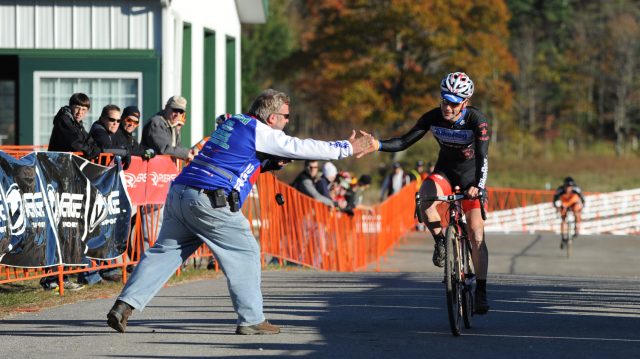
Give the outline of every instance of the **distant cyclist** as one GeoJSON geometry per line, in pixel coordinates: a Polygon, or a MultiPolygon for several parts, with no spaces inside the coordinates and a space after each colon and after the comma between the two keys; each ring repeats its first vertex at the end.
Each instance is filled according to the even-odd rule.
{"type": "MultiPolygon", "coordinates": [[[[467,74],[459,71],[446,75],[441,82],[441,105],[423,114],[410,131],[400,137],[384,140],[373,139],[369,153],[377,150],[387,152],[395,152],[404,150],[418,141],[430,130],[439,144],[440,150],[434,170],[425,180],[420,189],[420,199],[431,196],[451,194],[457,185],[470,197],[475,198],[482,194],[486,184],[488,172],[489,127],[486,117],[476,108],[468,105],[474,90],[474,84],[467,74]]],[[[466,199],[461,202],[468,224],[469,239],[472,245],[472,258],[476,274],[475,310],[477,314],[485,314],[489,309],[486,292],[486,282],[488,267],[488,253],[484,238],[484,221],[481,215],[479,199],[466,199]]],[[[444,266],[444,246],[445,236],[437,206],[440,202],[430,202],[422,201],[420,211],[421,215],[426,213],[426,223],[435,241],[433,264],[440,267],[444,266]]]]}
{"type": "Polygon", "coordinates": [[[566,220],[567,214],[569,210],[573,211],[575,222],[575,228],[574,237],[578,236],[580,231],[581,215],[581,211],[585,204],[585,200],[581,190],[573,179],[572,177],[566,177],[564,180],[562,185],[558,187],[554,195],[553,200],[554,207],[559,210],[562,219],[561,226],[562,240],[560,246],[563,250],[565,245],[571,238],[565,237],[565,233],[569,233],[566,229],[567,224],[566,220]]]}

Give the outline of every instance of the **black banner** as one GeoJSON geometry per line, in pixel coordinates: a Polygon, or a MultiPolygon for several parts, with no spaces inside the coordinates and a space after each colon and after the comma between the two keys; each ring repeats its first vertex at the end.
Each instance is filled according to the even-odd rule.
{"type": "Polygon", "coordinates": [[[21,267],[43,267],[57,265],[81,265],[83,257],[98,259],[110,259],[118,257],[125,251],[130,229],[131,205],[119,166],[106,167],[94,164],[80,157],[68,153],[54,152],[32,153],[18,160],[0,150],[0,265],[21,267]]]}

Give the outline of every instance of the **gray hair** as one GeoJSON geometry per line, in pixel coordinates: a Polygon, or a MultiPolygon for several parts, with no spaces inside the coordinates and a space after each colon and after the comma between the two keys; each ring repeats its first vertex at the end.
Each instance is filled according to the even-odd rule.
{"type": "Polygon", "coordinates": [[[271,89],[267,89],[260,94],[253,102],[250,107],[248,113],[255,116],[264,123],[270,115],[279,111],[283,104],[290,104],[290,98],[285,93],[271,89]]]}

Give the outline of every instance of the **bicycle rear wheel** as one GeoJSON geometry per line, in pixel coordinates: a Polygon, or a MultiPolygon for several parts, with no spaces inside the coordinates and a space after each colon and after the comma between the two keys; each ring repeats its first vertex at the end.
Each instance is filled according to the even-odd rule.
{"type": "Polygon", "coordinates": [[[462,305],[461,301],[462,291],[462,287],[460,281],[459,263],[461,262],[456,248],[457,248],[458,233],[455,225],[451,224],[447,227],[445,239],[445,271],[446,293],[448,314],[450,327],[453,335],[458,336],[461,334],[462,321],[462,305]]]}

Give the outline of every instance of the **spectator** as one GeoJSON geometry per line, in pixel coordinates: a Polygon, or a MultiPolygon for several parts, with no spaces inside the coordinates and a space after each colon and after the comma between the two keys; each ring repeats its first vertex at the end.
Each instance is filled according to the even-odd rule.
{"type": "Polygon", "coordinates": [[[371,176],[366,174],[362,174],[355,184],[354,183],[347,192],[346,197],[347,205],[346,209],[351,210],[356,209],[365,210],[369,212],[374,212],[373,207],[363,204],[364,195],[364,191],[370,187],[372,180],[371,176]]]}
{"type": "Polygon", "coordinates": [[[98,120],[93,123],[89,133],[96,144],[100,147],[101,153],[110,153],[122,157],[123,163],[123,167],[125,170],[129,167],[131,158],[125,142],[118,142],[118,138],[116,134],[120,125],[121,119],[120,107],[110,104],[104,107],[98,120]]]}
{"type": "Polygon", "coordinates": [[[180,132],[177,125],[182,122],[185,113],[187,102],[185,98],[176,95],[170,98],[167,102],[164,109],[160,111],[150,118],[143,128],[142,143],[144,147],[153,149],[156,154],[161,155],[169,155],[175,158],[190,161],[193,157],[193,152],[188,149],[181,146],[180,141],[180,132]]]}
{"type": "MultiPolygon", "coordinates": [[[[61,107],[54,118],[54,126],[49,140],[48,151],[73,152],[80,152],[84,158],[91,159],[95,158],[100,154],[100,150],[84,127],[83,120],[90,108],[90,99],[85,93],[75,93],[70,97],[68,106],[61,107]]],[[[58,285],[56,277],[45,277],[40,280],[40,285],[46,290],[56,289],[58,285]]],[[[73,282],[65,275],[63,279],[65,289],[74,291],[82,289],[84,286],[77,283],[73,282]]]]}
{"type": "Polygon", "coordinates": [[[409,174],[411,181],[416,180],[417,190],[419,190],[422,182],[426,179],[428,175],[427,170],[425,166],[424,161],[420,160],[419,159],[416,163],[416,164],[414,169],[410,170],[409,174]]]}
{"type": "MultiPolygon", "coordinates": [[[[103,153],[111,153],[122,157],[123,161],[124,169],[128,168],[130,161],[130,156],[125,143],[118,143],[116,136],[121,120],[121,113],[119,107],[112,104],[103,107],[101,114],[98,120],[93,123],[89,133],[103,153]]],[[[78,282],[84,284],[91,285],[99,283],[104,280],[117,281],[121,279],[121,273],[119,269],[115,268],[83,272],[78,275],[78,282]]],[[[82,263],[84,264],[91,265],[91,259],[84,257],[82,263]]],[[[103,261],[98,261],[99,265],[103,261]]]]}
{"type": "Polygon", "coordinates": [[[90,108],[90,99],[83,93],[75,93],[70,97],[68,106],[62,106],[54,118],[54,126],[49,140],[48,151],[73,152],[81,152],[82,156],[88,159],[96,158],[99,154],[100,150],[83,126],[83,120],[90,108]]]}
{"type": "Polygon", "coordinates": [[[124,145],[131,155],[141,157],[146,160],[155,157],[155,152],[153,149],[147,148],[138,143],[137,139],[133,135],[133,133],[140,123],[141,114],[137,106],[129,106],[123,109],[119,128],[115,135],[117,143],[124,144],[124,145]]]}
{"type": "Polygon", "coordinates": [[[331,198],[330,189],[331,189],[331,185],[334,181],[338,173],[337,169],[333,163],[329,162],[325,162],[322,169],[322,174],[319,179],[316,183],[316,188],[318,192],[322,195],[326,197],[331,198]]]}
{"type": "Polygon", "coordinates": [[[333,206],[333,201],[328,197],[324,196],[320,193],[318,191],[315,185],[319,171],[319,162],[316,160],[306,160],[304,169],[294,180],[290,185],[300,192],[321,202],[329,206],[333,206]]]}
{"type": "MultiPolygon", "coordinates": [[[[182,121],[185,115],[187,100],[179,95],[175,95],[168,99],[164,109],[152,116],[143,127],[142,144],[144,147],[153,149],[156,155],[169,155],[175,158],[189,161],[193,159],[193,152],[189,149],[182,147],[180,143],[180,132],[177,125],[182,121]]],[[[149,223],[153,222],[159,224],[156,233],[159,233],[163,222],[163,216],[162,205],[147,205],[146,215],[143,219],[143,234],[145,241],[149,241],[149,223]],[[151,221],[152,217],[157,217],[157,221],[151,221]]]]}
{"type": "Polygon", "coordinates": [[[383,182],[381,192],[380,201],[384,201],[388,197],[396,193],[403,187],[408,184],[411,180],[408,174],[405,173],[402,166],[399,162],[394,162],[392,166],[392,173],[386,176],[383,182]]]}

